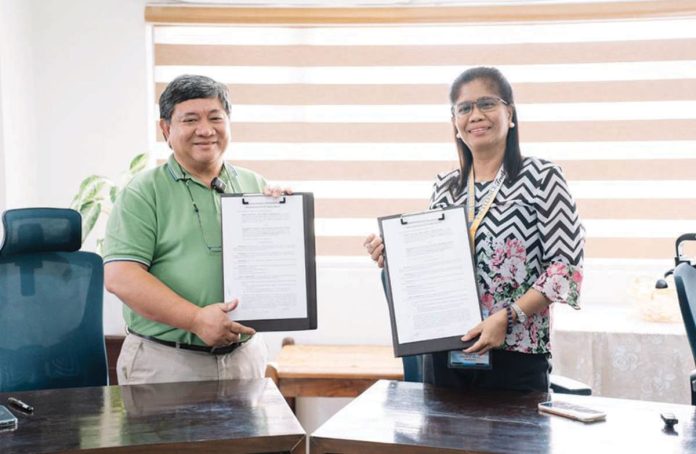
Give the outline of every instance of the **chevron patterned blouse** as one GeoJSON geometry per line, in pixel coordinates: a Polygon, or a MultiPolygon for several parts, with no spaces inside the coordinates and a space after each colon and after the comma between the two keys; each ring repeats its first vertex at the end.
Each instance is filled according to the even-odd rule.
{"type": "MultiPolygon", "coordinates": [[[[576,206],[559,166],[544,160],[525,157],[520,173],[513,184],[504,183],[476,232],[475,241],[477,279],[484,316],[501,310],[518,299],[532,286],[552,301],[566,303],[578,310],[578,299],[583,276],[582,268],[584,241],[584,229],[578,217],[576,206]]],[[[524,325],[517,322],[506,338],[502,349],[529,353],[550,353],[550,307],[531,316],[524,325]]],[[[459,170],[437,175],[429,207],[466,206],[467,188],[460,194],[452,194],[450,188],[459,176],[459,170]]],[[[477,214],[491,182],[476,183],[476,210],[477,214]]]]}

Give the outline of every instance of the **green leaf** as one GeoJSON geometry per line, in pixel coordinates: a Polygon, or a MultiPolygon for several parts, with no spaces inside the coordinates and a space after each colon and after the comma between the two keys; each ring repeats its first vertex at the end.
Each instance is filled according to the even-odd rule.
{"type": "Polygon", "coordinates": [[[120,185],[122,188],[128,185],[135,175],[146,168],[148,161],[148,155],[144,153],[136,156],[131,162],[128,170],[122,173],[120,181],[120,185]]]}
{"type": "Polygon", "coordinates": [[[99,179],[104,178],[102,177],[97,175],[93,175],[87,177],[81,182],[79,190],[79,193],[83,193],[86,189],[89,186],[99,179]]]}
{"type": "Polygon", "coordinates": [[[145,168],[148,162],[148,153],[143,153],[134,157],[131,161],[129,167],[129,173],[135,174],[139,172],[145,168]]]}
{"type": "Polygon", "coordinates": [[[73,208],[75,207],[84,205],[85,203],[103,199],[102,193],[105,188],[113,186],[113,183],[105,177],[99,176],[90,176],[84,180],[80,187],[80,190],[74,199],[71,205],[73,208]]]}
{"type": "Polygon", "coordinates": [[[102,238],[96,240],[96,250],[97,254],[102,255],[104,239],[102,238]]]}
{"type": "Polygon", "coordinates": [[[84,241],[94,227],[101,213],[102,206],[100,202],[89,201],[84,204],[80,207],[79,211],[82,216],[82,241],[84,241]]]}
{"type": "Polygon", "coordinates": [[[120,188],[118,186],[114,185],[115,186],[112,186],[109,192],[110,198],[110,200],[112,204],[115,203],[117,197],[120,192],[120,188]]]}
{"type": "MultiPolygon", "coordinates": [[[[129,169],[121,174],[121,186],[117,185],[110,180],[102,176],[94,175],[89,176],[81,182],[78,192],[71,201],[70,207],[80,212],[82,216],[83,238],[83,242],[90,233],[101,215],[108,217],[112,206],[124,186],[132,179],[134,175],[146,168],[149,160],[147,153],[143,153],[134,157],[129,164],[129,169]]],[[[98,253],[101,249],[102,239],[97,239],[97,247],[98,253]]]]}
{"type": "Polygon", "coordinates": [[[107,188],[111,187],[113,185],[105,178],[103,178],[94,182],[94,184],[88,187],[84,194],[83,203],[86,202],[98,200],[103,200],[102,192],[107,188]]]}
{"type": "Polygon", "coordinates": [[[71,203],[70,208],[77,209],[83,202],[85,192],[93,183],[101,177],[94,175],[85,178],[81,183],[79,189],[77,193],[74,197],[71,203]]]}

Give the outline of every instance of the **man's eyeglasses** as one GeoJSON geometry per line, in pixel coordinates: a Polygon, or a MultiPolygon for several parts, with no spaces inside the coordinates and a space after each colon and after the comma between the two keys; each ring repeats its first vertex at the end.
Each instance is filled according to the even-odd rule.
{"type": "Polygon", "coordinates": [[[206,246],[210,252],[222,252],[222,246],[211,246],[207,240],[200,213],[196,203],[193,197],[189,184],[190,179],[186,179],[184,182],[192,203],[194,211],[196,215],[200,229],[203,241],[206,246]]]}
{"type": "Polygon", "coordinates": [[[457,104],[452,107],[453,114],[460,118],[471,114],[475,105],[481,112],[488,112],[493,110],[501,103],[505,105],[509,105],[506,101],[498,97],[493,97],[488,96],[484,97],[480,97],[474,101],[465,101],[457,104]]]}

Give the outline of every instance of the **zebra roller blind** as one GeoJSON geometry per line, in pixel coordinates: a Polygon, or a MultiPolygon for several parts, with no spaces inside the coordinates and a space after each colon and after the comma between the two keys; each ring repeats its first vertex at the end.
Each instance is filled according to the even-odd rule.
{"type": "MultiPolygon", "coordinates": [[[[544,14],[544,7],[535,6],[535,17],[514,21],[507,14],[483,16],[471,23],[463,7],[447,21],[437,7],[419,8],[395,21],[378,14],[369,22],[370,8],[355,9],[357,19],[329,19],[306,8],[296,10],[290,18],[277,18],[272,9],[243,9],[236,21],[234,8],[218,9],[225,14],[195,15],[199,8],[179,8],[169,19],[158,16],[163,8],[148,8],[148,18],[153,22],[155,98],[169,81],[181,73],[204,73],[229,85],[232,97],[232,141],[226,157],[233,163],[256,170],[275,183],[315,193],[317,250],[319,256],[363,256],[362,240],[366,234],[377,231],[376,216],[425,210],[435,175],[457,165],[447,96],[450,82],[464,69],[482,64],[499,67],[515,89],[523,154],[551,160],[562,166],[587,231],[586,258],[668,259],[674,255],[674,239],[681,233],[696,230],[696,13],[685,8],[669,9],[684,2],[644,2],[655,7],[650,11],[625,9],[602,20],[603,3],[594,3],[585,15],[544,14]],[[230,24],[158,24],[162,22],[215,22],[221,16],[230,24]]],[[[164,160],[169,152],[158,132],[157,157],[164,160]]]]}

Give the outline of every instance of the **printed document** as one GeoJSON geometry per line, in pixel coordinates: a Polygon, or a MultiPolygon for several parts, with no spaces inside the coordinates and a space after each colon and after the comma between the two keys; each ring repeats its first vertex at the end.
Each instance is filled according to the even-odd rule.
{"type": "Polygon", "coordinates": [[[464,208],[439,210],[411,215],[380,219],[386,254],[387,270],[391,291],[394,318],[399,344],[424,341],[462,335],[481,321],[481,315],[472,255],[468,236],[464,208]]]}
{"type": "Polygon", "coordinates": [[[307,318],[307,290],[305,252],[305,239],[302,197],[298,195],[277,198],[261,196],[227,197],[222,199],[224,293],[225,302],[239,298],[239,306],[230,314],[234,320],[258,320],[307,318]]]}

